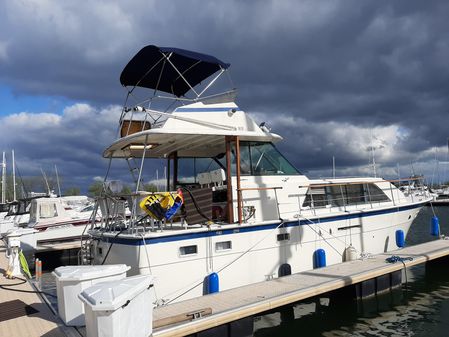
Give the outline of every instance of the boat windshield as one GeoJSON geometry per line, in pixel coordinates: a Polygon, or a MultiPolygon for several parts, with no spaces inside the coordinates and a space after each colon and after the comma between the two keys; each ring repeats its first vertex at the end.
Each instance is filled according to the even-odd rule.
{"type": "MultiPolygon", "coordinates": [[[[262,142],[248,142],[242,141],[240,144],[240,159],[241,175],[257,176],[278,175],[297,175],[301,174],[276,148],[272,143],[262,142]]],[[[226,158],[225,154],[221,154],[213,158],[178,158],[178,183],[183,184],[187,184],[198,183],[198,174],[205,172],[209,172],[220,168],[226,171],[226,158]]],[[[231,159],[232,175],[236,176],[235,157],[235,145],[231,150],[232,155],[231,159]]]]}
{"type": "MultiPolygon", "coordinates": [[[[276,148],[272,143],[262,142],[240,142],[240,160],[241,174],[244,175],[260,176],[269,175],[298,175],[300,173],[276,148]]],[[[233,152],[233,158],[234,156],[234,150],[233,152]]]]}

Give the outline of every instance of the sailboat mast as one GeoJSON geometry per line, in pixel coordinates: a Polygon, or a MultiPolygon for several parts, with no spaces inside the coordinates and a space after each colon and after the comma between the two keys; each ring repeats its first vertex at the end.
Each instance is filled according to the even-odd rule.
{"type": "Polygon", "coordinates": [[[61,190],[60,185],[58,172],[56,164],[55,165],[55,171],[57,183],[59,196],[59,197],[63,196],[61,194],[61,190]]]}
{"type": "Polygon", "coordinates": [[[15,167],[15,154],[13,149],[12,152],[12,166],[13,184],[13,200],[15,201],[17,200],[16,193],[16,184],[15,167]]]}
{"type": "Polygon", "coordinates": [[[3,152],[2,170],[2,203],[4,204],[6,201],[5,195],[6,189],[6,159],[5,152],[3,152]]]}
{"type": "Polygon", "coordinates": [[[52,193],[51,193],[47,178],[45,173],[42,168],[41,166],[41,172],[45,183],[47,188],[48,196],[51,196],[52,193]]]}

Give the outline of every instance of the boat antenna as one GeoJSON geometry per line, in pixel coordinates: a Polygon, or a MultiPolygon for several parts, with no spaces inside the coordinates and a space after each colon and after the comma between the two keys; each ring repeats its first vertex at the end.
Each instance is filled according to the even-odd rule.
{"type": "Polygon", "coordinates": [[[6,156],[4,150],[3,153],[2,170],[2,198],[1,200],[3,204],[4,204],[6,200],[5,196],[6,188],[6,156]]]}
{"type": "Polygon", "coordinates": [[[336,177],[336,175],[335,172],[336,174],[335,167],[335,156],[333,156],[332,159],[332,166],[333,164],[332,169],[332,176],[335,180],[336,177]]]}
{"type": "Polygon", "coordinates": [[[16,184],[15,167],[15,154],[13,149],[12,152],[12,164],[13,186],[13,200],[15,201],[17,200],[16,195],[16,184]]]}
{"type": "Polygon", "coordinates": [[[61,197],[62,196],[61,191],[60,185],[58,172],[56,164],[55,165],[55,172],[56,178],[58,189],[59,197],[61,197]]]}
{"type": "Polygon", "coordinates": [[[16,165],[15,164],[17,171],[17,173],[19,177],[21,184],[22,197],[26,198],[26,197],[28,193],[26,189],[25,185],[23,181],[23,179],[18,166],[16,165]]]}
{"type": "Polygon", "coordinates": [[[413,164],[413,161],[410,162],[411,167],[412,175],[415,176],[415,172],[413,164]]]}
{"type": "Polygon", "coordinates": [[[449,181],[448,180],[447,173],[448,164],[449,160],[449,137],[447,140],[448,145],[447,143],[447,147],[446,159],[445,163],[444,174],[443,174],[445,182],[449,181]]]}
{"type": "Polygon", "coordinates": [[[370,130],[371,140],[371,146],[372,164],[374,177],[377,178],[376,167],[375,158],[375,154],[373,142],[373,136],[372,129],[370,130]]]}

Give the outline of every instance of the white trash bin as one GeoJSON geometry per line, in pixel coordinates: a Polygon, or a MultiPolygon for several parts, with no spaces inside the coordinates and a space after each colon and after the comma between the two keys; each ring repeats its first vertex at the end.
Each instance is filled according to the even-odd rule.
{"type": "Polygon", "coordinates": [[[78,266],[65,266],[56,268],[52,274],[56,277],[58,308],[59,315],[66,325],[71,326],[81,326],[85,325],[84,310],[84,304],[79,300],[78,295],[85,289],[100,282],[124,279],[130,267],[124,264],[118,264],[116,265],[100,265],[78,266]]]}
{"type": "Polygon", "coordinates": [[[153,277],[150,275],[137,275],[118,281],[103,282],[86,289],[78,296],[84,303],[85,308],[86,330],[86,335],[90,337],[149,337],[152,333],[153,306],[150,289],[153,283],[153,277]]]}

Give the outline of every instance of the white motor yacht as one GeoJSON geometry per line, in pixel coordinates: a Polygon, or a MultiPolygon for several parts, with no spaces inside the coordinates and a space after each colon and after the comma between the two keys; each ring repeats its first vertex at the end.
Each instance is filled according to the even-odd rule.
{"type": "MultiPolygon", "coordinates": [[[[102,214],[100,222],[93,222],[89,232],[91,243],[84,260],[97,264],[124,263],[132,267],[131,274],[152,274],[155,278],[154,290],[157,304],[169,303],[332,264],[366,255],[390,251],[402,246],[411,225],[421,207],[432,198],[427,191],[415,191],[406,195],[390,181],[375,177],[354,178],[310,179],[299,171],[275,146],[283,138],[256,121],[234,102],[235,92],[230,90],[220,94],[209,93],[215,83],[224,77],[230,65],[211,56],[181,49],[147,46],[132,58],[121,74],[121,84],[129,90],[121,118],[118,138],[104,151],[103,156],[111,161],[120,158],[128,162],[136,184],[135,192],[130,195],[121,195],[107,190],[97,201],[102,214]],[[166,160],[167,176],[165,192],[147,192],[143,190],[145,174],[155,170],[151,166],[151,159],[166,160]],[[149,89],[152,96],[136,101],[136,91],[149,89]],[[158,102],[170,99],[170,111],[158,108],[158,102]],[[124,216],[124,203],[130,206],[131,217],[124,216]]],[[[298,135],[297,144],[302,146],[298,135]]]]}

